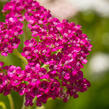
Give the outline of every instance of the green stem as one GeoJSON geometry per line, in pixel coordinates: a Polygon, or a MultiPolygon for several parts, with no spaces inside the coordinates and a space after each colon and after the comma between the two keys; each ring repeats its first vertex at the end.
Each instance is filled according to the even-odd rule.
{"type": "Polygon", "coordinates": [[[4,108],[2,109],[7,109],[4,103],[2,102],[0,102],[0,107],[4,108]]]}
{"type": "Polygon", "coordinates": [[[37,109],[45,109],[45,107],[43,106],[39,107],[35,108],[37,109]]]}
{"type": "MultiPolygon", "coordinates": [[[[33,108],[29,106],[27,107],[25,106],[21,109],[33,109],[33,108]]],[[[34,108],[35,109],[45,109],[45,107],[43,106],[34,108]]]]}
{"type": "Polygon", "coordinates": [[[14,105],[13,100],[11,95],[10,94],[6,97],[8,97],[10,104],[11,109],[14,109],[14,105]]]}
{"type": "Polygon", "coordinates": [[[27,40],[28,40],[28,36],[27,25],[27,21],[24,21],[24,25],[23,29],[24,33],[24,41],[27,40]]]}
{"type": "Polygon", "coordinates": [[[24,97],[23,104],[21,109],[28,109],[30,108],[26,107],[24,103],[25,103],[25,95],[24,97]]]}
{"type": "Polygon", "coordinates": [[[28,62],[25,57],[22,56],[20,52],[16,49],[13,51],[13,54],[17,56],[18,58],[22,60],[24,64],[23,66],[25,69],[25,65],[29,64],[28,63],[28,62]]]}
{"type": "Polygon", "coordinates": [[[22,56],[20,52],[16,49],[15,49],[13,53],[19,58],[26,64],[28,64],[28,63],[25,57],[22,56]]]}

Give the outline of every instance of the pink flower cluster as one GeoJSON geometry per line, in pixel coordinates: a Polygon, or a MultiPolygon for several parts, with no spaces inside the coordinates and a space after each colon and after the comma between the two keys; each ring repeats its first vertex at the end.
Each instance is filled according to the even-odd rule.
{"type": "Polygon", "coordinates": [[[10,18],[5,20],[7,21],[5,23],[1,22],[0,23],[0,51],[1,55],[6,56],[9,54],[7,53],[12,53],[12,52],[16,47],[17,49],[20,43],[19,35],[21,35],[23,33],[22,28],[23,28],[23,24],[16,19],[18,18],[12,19],[14,18],[10,18]]]}
{"type": "Polygon", "coordinates": [[[0,23],[0,51],[2,55],[7,56],[8,53],[12,53],[14,49],[17,49],[20,43],[20,38],[19,40],[20,35],[24,33],[23,29],[25,20],[29,26],[27,27],[31,30],[32,36],[31,40],[25,40],[25,45],[23,49],[22,56],[26,58],[28,62],[28,65],[26,65],[24,70],[21,69],[21,67],[17,67],[13,65],[4,67],[2,62],[0,62],[0,93],[4,93],[4,95],[8,95],[12,89],[17,92],[21,95],[25,95],[26,99],[25,106],[33,105],[33,99],[37,96],[36,105],[41,107],[42,103],[46,103],[49,98],[54,98],[52,99],[61,98],[65,102],[67,102],[71,95],[75,98],[79,97],[78,96],[78,92],[83,92],[87,90],[90,85],[89,81],[83,77],[83,73],[80,68],[83,68],[83,64],[86,64],[87,62],[86,58],[90,51],[92,46],[86,35],[82,33],[80,25],[75,25],[74,23],[70,23],[66,20],[60,21],[52,16],[48,10],[41,6],[39,4],[36,0],[12,0],[4,6],[3,13],[6,14],[6,19],[5,23],[0,23]]]}

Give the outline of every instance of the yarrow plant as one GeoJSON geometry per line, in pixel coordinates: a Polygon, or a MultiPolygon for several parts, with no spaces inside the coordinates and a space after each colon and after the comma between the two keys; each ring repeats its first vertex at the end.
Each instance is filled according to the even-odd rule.
{"type": "Polygon", "coordinates": [[[25,97],[25,106],[32,106],[36,98],[36,106],[40,106],[44,103],[46,103],[49,98],[55,99],[60,97],[66,103],[72,95],[76,99],[78,96],[78,92],[84,92],[90,87],[90,83],[87,79],[83,77],[83,73],[80,68],[83,68],[83,64],[88,63],[86,58],[90,51],[92,46],[89,41],[87,35],[83,34],[80,25],[75,25],[75,23],[70,23],[66,20],[60,21],[56,18],[51,15],[49,11],[42,6],[35,0],[11,0],[10,2],[6,3],[2,11],[6,17],[5,22],[0,22],[0,51],[1,55],[6,56],[10,53],[14,53],[22,60],[24,67],[12,65],[8,66],[4,66],[4,62],[0,62],[0,93],[3,93],[6,97],[6,95],[10,94],[11,90],[18,92],[21,96],[24,95],[25,97]],[[24,46],[21,54],[18,50],[19,45],[22,37],[24,41],[24,46]],[[27,32],[30,31],[31,35],[27,32]]]}

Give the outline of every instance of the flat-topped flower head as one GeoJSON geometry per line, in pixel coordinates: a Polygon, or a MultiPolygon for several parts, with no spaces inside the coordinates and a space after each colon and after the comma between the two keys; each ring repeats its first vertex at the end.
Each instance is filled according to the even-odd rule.
{"type": "Polygon", "coordinates": [[[21,67],[17,67],[13,65],[8,66],[3,68],[3,62],[0,62],[0,93],[4,93],[4,95],[8,95],[12,89],[17,92],[21,95],[25,95],[26,99],[25,106],[32,106],[35,97],[37,97],[36,102],[36,106],[40,106],[44,103],[46,103],[49,98],[55,99],[60,97],[66,103],[72,95],[75,98],[77,98],[79,92],[83,92],[87,90],[91,83],[85,78],[81,69],[83,65],[87,63],[87,56],[91,50],[92,45],[88,39],[87,35],[83,34],[82,29],[81,31],[81,26],[74,23],[70,23],[66,20],[60,21],[49,13],[51,12],[47,10],[42,6],[35,0],[12,0],[4,6],[2,13],[6,14],[6,18],[5,23],[0,23],[0,52],[3,56],[7,56],[9,52],[12,53],[14,49],[17,49],[20,43],[20,35],[24,35],[25,38],[23,51],[20,56],[22,60],[26,60],[28,64],[24,66],[26,67],[22,71],[21,67]],[[31,32],[31,39],[28,35],[28,30],[32,31],[31,32]]]}

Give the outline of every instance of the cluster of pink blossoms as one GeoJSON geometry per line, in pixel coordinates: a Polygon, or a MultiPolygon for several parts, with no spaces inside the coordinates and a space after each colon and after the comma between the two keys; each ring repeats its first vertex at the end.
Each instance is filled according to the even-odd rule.
{"type": "Polygon", "coordinates": [[[25,26],[24,22],[26,22],[28,27],[31,31],[31,39],[25,41],[24,43],[25,45],[23,49],[22,56],[27,59],[28,63],[23,70],[19,67],[13,66],[15,65],[5,66],[4,67],[3,62],[0,62],[0,93],[7,95],[13,90],[17,92],[21,95],[25,95],[26,102],[25,103],[26,106],[33,105],[33,99],[37,96],[36,102],[37,106],[41,106],[43,102],[46,103],[49,98],[54,98],[52,99],[61,98],[65,102],[67,102],[71,95],[75,98],[79,97],[78,96],[78,92],[83,92],[87,90],[90,85],[89,81],[83,77],[83,73],[80,68],[83,68],[83,64],[86,64],[87,62],[86,58],[90,51],[92,46],[86,35],[82,33],[80,25],[75,25],[74,23],[70,23],[66,20],[60,21],[56,18],[51,15],[49,11],[44,8],[44,7],[39,5],[39,3],[35,0],[12,0],[7,3],[4,7],[2,12],[6,15],[5,23],[0,23],[0,51],[1,55],[6,56],[10,53],[12,53],[14,49],[17,49],[20,43],[20,36],[24,34],[24,27],[25,26]]]}

